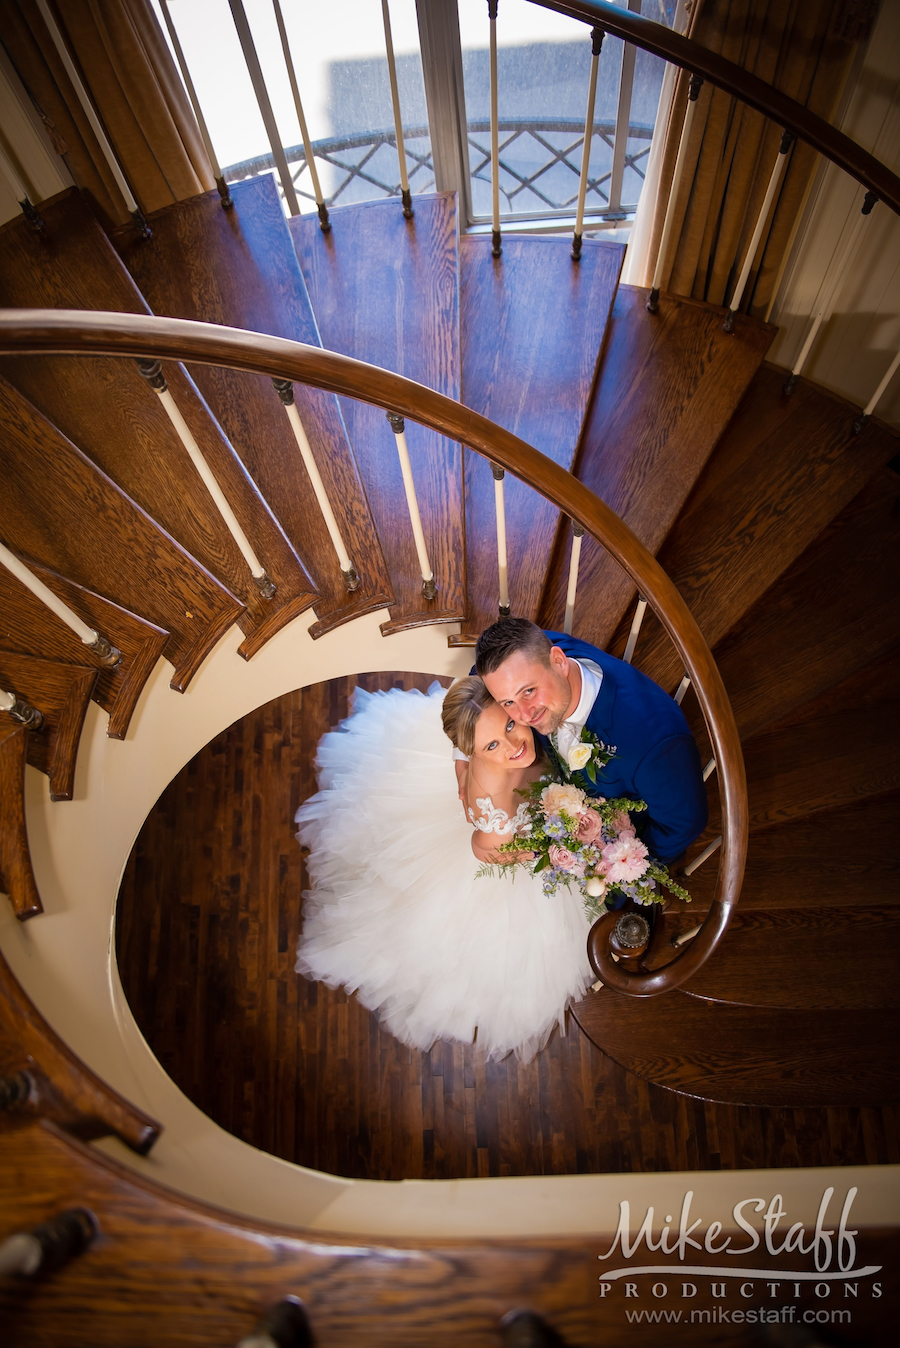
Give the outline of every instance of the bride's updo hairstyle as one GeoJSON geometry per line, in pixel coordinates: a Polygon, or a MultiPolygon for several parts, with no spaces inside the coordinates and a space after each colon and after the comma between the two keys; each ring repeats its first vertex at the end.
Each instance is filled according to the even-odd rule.
{"type": "Polygon", "coordinates": [[[456,681],[447,692],[443,702],[442,717],[444,731],[455,747],[468,756],[472,755],[475,745],[475,730],[476,724],[483,711],[494,701],[481,678],[476,675],[462,678],[456,681]]]}

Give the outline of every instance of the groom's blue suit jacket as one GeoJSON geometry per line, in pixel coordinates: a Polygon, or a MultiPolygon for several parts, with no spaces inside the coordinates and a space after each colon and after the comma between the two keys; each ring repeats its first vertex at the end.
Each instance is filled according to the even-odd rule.
{"type": "Polygon", "coordinates": [[[603,671],[602,685],[586,722],[588,730],[614,749],[616,755],[604,768],[592,790],[609,798],[625,796],[646,801],[649,808],[639,831],[652,854],[663,861],[677,857],[701,833],[707,822],[707,799],[697,747],[679,705],[654,682],[635,668],[576,638],[549,631],[545,635],[568,656],[594,661],[603,671]]]}

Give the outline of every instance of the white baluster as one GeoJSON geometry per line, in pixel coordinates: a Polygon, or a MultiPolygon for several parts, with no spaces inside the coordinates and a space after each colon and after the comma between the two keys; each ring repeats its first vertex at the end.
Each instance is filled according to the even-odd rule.
{"type": "Polygon", "coordinates": [[[774,198],[785,169],[789,151],[796,137],[792,132],[785,131],[782,135],[779,151],[770,178],[766,193],[747,252],[738,281],[728,306],[728,312],[722,328],[727,332],[733,331],[735,313],[739,308],[750,272],[774,198]]]}
{"type": "Polygon", "coordinates": [[[715,758],[713,756],[703,768],[702,779],[705,783],[717,768],[717,763],[715,758]]]}
{"type": "Polygon", "coordinates": [[[197,122],[201,137],[209,159],[223,207],[229,210],[234,204],[228,186],[225,181],[199,102],[177,31],[168,8],[168,0],[160,0],[161,9],[170,39],[181,73],[183,82],[197,122]]]}
{"type": "Polygon", "coordinates": [[[494,482],[496,533],[497,541],[499,596],[498,609],[500,618],[510,616],[510,605],[509,588],[504,486],[505,470],[497,464],[491,463],[494,482]]]}
{"type": "Polygon", "coordinates": [[[646,307],[649,312],[655,313],[658,309],[660,291],[669,243],[672,235],[680,185],[683,179],[692,124],[700,91],[704,82],[702,77],[693,74],[690,80],[688,101],[666,212],[665,220],[657,256],[656,265],[650,294],[646,307]]]}
{"type": "Polygon", "coordinates": [[[316,202],[321,230],[327,233],[331,228],[330,220],[322,191],[301,99],[287,33],[279,0],[273,0],[274,9],[282,47],[304,147],[304,152],[316,202]]]}
{"type": "Polygon", "coordinates": [[[305,430],[295,404],[293,386],[290,380],[272,379],[275,389],[284,406],[298,447],[338,559],[345,587],[350,594],[360,587],[360,578],[348,554],[323,481],[320,474],[305,430]]]}
{"type": "Polygon", "coordinates": [[[674,695],[675,702],[680,706],[691,684],[691,679],[689,675],[685,673],[674,695]]]}
{"type": "Polygon", "coordinates": [[[437,596],[437,587],[429,560],[418,505],[405,431],[405,422],[403,417],[387,411],[386,416],[394,433],[410,518],[423,584],[423,597],[429,601],[437,596]]]}
{"type": "Polygon", "coordinates": [[[721,835],[709,844],[689,865],[684,868],[684,874],[687,878],[692,874],[719,848],[723,840],[721,835]]]}
{"type": "Polygon", "coordinates": [[[862,430],[866,421],[873,411],[894,375],[900,365],[900,351],[898,351],[874,393],[853,426],[854,433],[859,434],[862,430]]]}
{"type": "Polygon", "coordinates": [[[33,730],[38,730],[43,723],[44,718],[41,712],[19,697],[11,690],[0,689],[0,710],[9,714],[15,720],[33,730]]]}
{"type": "Polygon", "coordinates": [[[581,525],[573,521],[573,536],[570,560],[565,614],[563,628],[564,634],[571,635],[572,631],[580,558],[584,529],[581,525]]]}
{"type": "Polygon", "coordinates": [[[584,214],[593,129],[599,62],[604,33],[600,27],[594,27],[591,32],[592,44],[592,53],[582,158],[575,226],[572,250],[572,258],[577,261],[581,257],[584,214]]]}
{"type": "Polygon", "coordinates": [[[631,663],[647,606],[647,600],[643,595],[639,594],[623,657],[624,663],[631,663]]]}
{"type": "Polygon", "coordinates": [[[274,161],[277,168],[283,192],[291,215],[299,215],[299,206],[271,103],[242,0],[228,0],[247,68],[266,131],[274,161]]]}
{"type": "Polygon", "coordinates": [[[151,237],[151,231],[132,192],[70,54],[66,43],[45,0],[37,0],[37,4],[54,45],[67,73],[77,97],[96,137],[100,148],[135,224],[143,237],[151,237]]]}
{"type": "Polygon", "coordinates": [[[784,388],[785,395],[792,393],[821,325],[830,316],[832,303],[847,266],[851,259],[862,229],[877,200],[875,193],[867,192],[859,215],[849,236],[837,249],[827,270],[819,292],[819,302],[810,329],[784,388]]]}
{"type": "Polygon", "coordinates": [[[158,360],[138,360],[137,364],[141,374],[156,393],[167,415],[250,570],[254,581],[263,598],[272,598],[276,588],[255,553],[243,529],[170,392],[158,360]]]}
{"type": "Polygon", "coordinates": [[[490,105],[492,184],[492,252],[494,257],[500,257],[502,252],[499,199],[500,195],[499,172],[499,123],[498,100],[497,45],[496,23],[498,10],[498,0],[488,0],[490,27],[490,105]]]}
{"type": "Polygon", "coordinates": [[[98,657],[101,664],[112,667],[120,662],[121,654],[110,642],[87,624],[26,566],[10,549],[0,542],[0,562],[77,635],[83,644],[91,649],[98,657]]]}
{"type": "Polygon", "coordinates": [[[386,51],[398,156],[403,214],[408,220],[413,217],[412,201],[409,186],[396,67],[391,28],[388,0],[382,0],[382,8],[386,51]]]}

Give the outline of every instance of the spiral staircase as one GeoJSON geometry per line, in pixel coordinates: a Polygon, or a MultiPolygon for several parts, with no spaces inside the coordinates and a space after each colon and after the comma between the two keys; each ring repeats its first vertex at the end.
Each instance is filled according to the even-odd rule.
{"type": "MultiPolygon", "coordinates": [[[[0,878],[24,923],[5,914],[1,1066],[8,1080],[30,1073],[3,1137],[12,1226],[36,1224],[50,1207],[85,1206],[97,1214],[102,1234],[89,1255],[41,1291],[1,1293],[21,1343],[84,1343],[77,1312],[101,1299],[111,1307],[92,1342],[235,1342],[267,1300],[300,1290],[323,1342],[496,1342],[490,1325],[529,1296],[572,1342],[599,1342],[588,1290],[596,1269],[564,1204],[529,1241],[527,1186],[493,1219],[487,1194],[456,1223],[411,1186],[387,1217],[378,1184],[360,1186],[258,1157],[211,1127],[162,1074],[130,1013],[110,951],[116,888],[139,826],[168,781],[218,730],[289,689],[375,668],[455,675],[469,667],[473,637],[497,612],[491,464],[426,426],[407,427],[438,596],[425,598],[390,427],[380,407],[297,383],[294,394],[360,581],[348,592],[270,380],[215,364],[163,362],[166,381],[276,587],[264,597],[186,460],[153,390],[132,362],[103,355],[0,357],[4,542],[123,654],[118,664],[103,663],[4,572],[0,683],[43,712],[44,727],[31,733],[0,711],[0,878]]],[[[484,237],[459,237],[452,196],[418,197],[412,221],[392,201],[334,210],[327,235],[314,216],[285,221],[270,177],[239,184],[231,211],[211,192],[153,217],[149,241],[123,230],[108,239],[76,190],[41,205],[43,236],[18,220],[0,229],[1,305],[169,315],[323,346],[419,381],[538,447],[616,512],[664,566],[713,649],[735,713],[747,766],[751,839],[741,904],[722,943],[684,986],[661,998],[632,998],[604,988],[573,1009],[580,1030],[630,1073],[688,1096],[734,1104],[860,1110],[888,1121],[897,1090],[890,1064],[900,913],[896,880],[898,575],[897,436],[874,418],[854,436],[855,408],[805,380],[787,397],[784,372],[764,361],[774,329],[748,318],[724,334],[721,309],[667,295],[653,316],[640,289],[618,286],[621,248],[587,240],[577,265],[562,238],[506,236],[499,261],[484,237]]],[[[512,611],[561,627],[572,525],[525,482],[506,475],[512,611]]],[[[584,538],[574,632],[621,656],[637,592],[633,581],[590,536],[584,538]]],[[[658,924],[646,967],[661,968],[714,902],[716,857],[692,875],[693,910],[675,905],[658,924]]],[[[661,622],[648,614],[634,662],[672,692],[684,667],[661,622]]],[[[716,773],[709,778],[710,825],[691,857],[723,831],[716,773]]],[[[683,703],[706,762],[714,751],[692,690],[683,703]]]]}

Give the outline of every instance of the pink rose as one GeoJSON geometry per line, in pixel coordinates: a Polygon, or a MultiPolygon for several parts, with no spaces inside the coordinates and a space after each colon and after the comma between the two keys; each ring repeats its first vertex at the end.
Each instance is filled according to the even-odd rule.
{"type": "Polygon", "coordinates": [[[634,835],[635,830],[629,815],[624,811],[617,811],[611,822],[611,827],[618,833],[622,833],[626,831],[634,835]]]}
{"type": "Polygon", "coordinates": [[[549,857],[551,864],[554,868],[567,871],[572,869],[575,865],[576,859],[574,854],[566,848],[554,844],[549,847],[549,857]]]}
{"type": "Polygon", "coordinates": [[[632,832],[626,831],[615,841],[604,846],[602,850],[604,865],[609,881],[614,884],[627,883],[637,880],[645,873],[647,866],[648,849],[632,832]]]}
{"type": "Polygon", "coordinates": [[[600,836],[602,828],[602,818],[595,810],[589,809],[578,815],[577,840],[584,844],[591,844],[600,836]]]}

